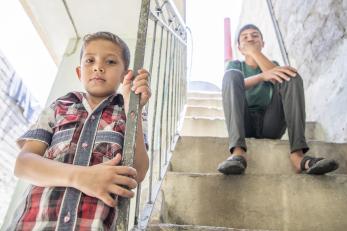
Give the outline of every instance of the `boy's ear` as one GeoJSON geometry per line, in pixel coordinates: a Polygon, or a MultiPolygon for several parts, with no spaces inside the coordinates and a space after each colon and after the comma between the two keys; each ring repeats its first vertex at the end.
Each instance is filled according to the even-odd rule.
{"type": "Polygon", "coordinates": [[[75,70],[76,70],[77,77],[80,79],[81,77],[81,67],[79,66],[78,67],[77,66],[75,70]]]}

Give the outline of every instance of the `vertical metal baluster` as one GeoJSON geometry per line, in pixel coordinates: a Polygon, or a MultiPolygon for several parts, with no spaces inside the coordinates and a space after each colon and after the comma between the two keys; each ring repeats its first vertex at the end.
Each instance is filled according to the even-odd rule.
{"type": "Polygon", "coordinates": [[[176,92],[177,92],[175,100],[176,100],[175,106],[176,114],[175,132],[175,136],[176,135],[178,134],[178,130],[179,114],[179,106],[180,88],[180,66],[181,60],[180,53],[181,43],[179,40],[178,44],[177,53],[177,68],[176,85],[176,92]]]}
{"type": "Polygon", "coordinates": [[[175,69],[176,59],[175,59],[177,40],[175,36],[174,38],[173,57],[172,74],[170,80],[170,96],[171,94],[170,101],[170,147],[169,151],[171,152],[173,148],[173,143],[174,131],[173,125],[174,127],[174,114],[173,110],[174,94],[174,83],[175,69]]]}
{"type": "Polygon", "coordinates": [[[171,74],[172,56],[173,50],[172,46],[173,40],[173,36],[174,35],[170,34],[170,53],[169,58],[170,56],[169,63],[169,67],[167,79],[167,88],[166,92],[168,96],[166,100],[167,100],[166,121],[166,140],[167,146],[165,152],[165,165],[167,164],[168,154],[169,149],[170,151],[171,144],[170,146],[170,141],[169,118],[170,95],[169,88],[169,82],[171,78],[171,74]]]}
{"type": "MultiPolygon", "coordinates": [[[[154,158],[155,134],[154,136],[155,130],[155,126],[153,126],[153,122],[152,120],[151,133],[150,152],[150,163],[149,179],[148,184],[149,182],[149,202],[151,202],[152,185],[153,181],[153,166],[154,158]]],[[[156,43],[157,25],[157,20],[154,21],[153,39],[151,52],[150,61],[149,73],[151,74],[151,77],[153,77],[152,73],[154,60],[155,48],[156,43]]],[[[155,103],[157,96],[155,93],[154,97],[154,101],[151,101],[155,103]]],[[[154,79],[150,78],[151,83],[155,83],[154,79]]],[[[155,109],[153,111],[154,115],[156,113],[155,109]]],[[[158,79],[155,81],[159,81],[158,79]]],[[[153,107],[154,109],[155,107],[155,106],[153,107]]]]}
{"type": "Polygon", "coordinates": [[[139,222],[139,210],[141,195],[141,185],[140,183],[137,187],[136,202],[135,215],[134,226],[137,227],[139,223],[138,220],[139,222]]]}
{"type": "MultiPolygon", "coordinates": [[[[158,104],[159,96],[158,92],[159,92],[160,71],[161,57],[162,49],[163,31],[163,29],[165,28],[161,27],[160,39],[159,50],[159,57],[157,69],[157,78],[155,92],[155,98],[153,110],[152,129],[152,141],[153,145],[151,149],[151,152],[154,153],[154,142],[156,127],[157,108],[158,104]]],[[[150,181],[149,188],[149,195],[148,202],[151,203],[152,203],[152,181],[150,181]]],[[[151,163],[153,166],[153,160],[152,158],[151,163]]],[[[153,167],[150,169],[153,170],[153,167]]]]}
{"type": "Polygon", "coordinates": [[[180,118],[182,109],[181,107],[182,89],[182,56],[182,48],[183,44],[181,42],[178,51],[178,58],[179,62],[178,71],[178,97],[177,101],[178,113],[178,118],[177,118],[180,123],[180,118]]]}
{"type": "Polygon", "coordinates": [[[176,44],[174,54],[174,58],[175,62],[174,63],[173,72],[172,87],[173,91],[172,96],[173,94],[172,101],[172,120],[173,118],[172,125],[172,144],[171,151],[173,150],[173,146],[175,135],[176,127],[175,129],[176,119],[176,109],[175,111],[176,105],[175,105],[177,94],[176,82],[177,72],[177,47],[178,41],[176,38],[176,44]]]}
{"type": "Polygon", "coordinates": [[[169,54],[168,53],[170,44],[169,43],[169,31],[167,31],[166,36],[166,45],[164,71],[163,81],[162,92],[162,100],[161,111],[162,111],[161,115],[160,130],[160,134],[161,142],[166,144],[165,145],[165,148],[163,148],[163,144],[160,149],[159,164],[159,179],[161,180],[161,164],[163,149],[165,153],[166,148],[167,150],[166,135],[164,140],[163,137],[164,117],[164,112],[166,111],[167,113],[167,110],[165,110],[164,109],[166,101],[166,83],[168,78],[167,75],[167,62],[169,54]]]}
{"type": "MultiPolygon", "coordinates": [[[[136,136],[138,119],[139,113],[139,106],[140,96],[135,94],[133,91],[130,95],[129,110],[127,115],[127,119],[123,152],[123,157],[122,164],[126,166],[133,166],[136,136]]],[[[145,52],[146,38],[147,34],[148,20],[150,5],[150,0],[142,0],[140,14],[139,19],[137,39],[135,53],[134,68],[134,73],[137,73],[138,70],[143,67],[145,52]]],[[[129,223],[130,199],[121,197],[119,201],[118,206],[118,214],[116,224],[116,230],[121,230],[127,231],[129,223]]]]}

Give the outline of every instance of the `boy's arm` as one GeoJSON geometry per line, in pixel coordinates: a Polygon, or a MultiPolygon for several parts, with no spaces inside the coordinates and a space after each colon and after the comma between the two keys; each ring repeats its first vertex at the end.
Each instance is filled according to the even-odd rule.
{"type": "Polygon", "coordinates": [[[289,81],[291,77],[295,77],[297,74],[297,70],[292,67],[288,66],[284,66],[282,67],[278,66],[268,59],[261,51],[262,50],[257,49],[254,43],[249,43],[245,42],[242,46],[242,50],[244,54],[250,56],[255,61],[262,71],[262,73],[249,77],[245,79],[245,85],[247,89],[261,82],[265,81],[269,81],[273,83],[277,82],[282,83],[284,79],[285,81],[289,81]]]}
{"type": "Polygon", "coordinates": [[[110,206],[115,206],[116,202],[109,194],[116,194],[125,197],[133,197],[134,193],[119,185],[124,185],[131,189],[135,188],[137,185],[136,181],[131,178],[136,176],[136,170],[130,167],[122,166],[115,166],[121,161],[121,155],[119,154],[114,158],[104,163],[91,166],[79,166],[63,163],[42,157],[46,149],[47,145],[39,141],[31,140],[25,142],[20,153],[17,158],[15,168],[15,175],[26,180],[35,185],[43,187],[73,187],[92,197],[96,197],[105,203],[110,206]]]}
{"type": "MultiPolygon", "coordinates": [[[[149,74],[145,69],[139,69],[138,74],[134,80],[132,90],[137,94],[141,94],[140,103],[140,107],[138,119],[138,124],[136,138],[136,147],[135,152],[134,167],[137,171],[137,174],[135,178],[139,184],[144,179],[148,169],[149,165],[149,160],[144,141],[144,137],[142,125],[142,118],[141,113],[142,109],[149,99],[151,95],[151,93],[148,82],[149,74]]],[[[133,73],[130,70],[125,77],[123,83],[123,89],[124,105],[125,113],[128,114],[131,81],[133,73]]]]}

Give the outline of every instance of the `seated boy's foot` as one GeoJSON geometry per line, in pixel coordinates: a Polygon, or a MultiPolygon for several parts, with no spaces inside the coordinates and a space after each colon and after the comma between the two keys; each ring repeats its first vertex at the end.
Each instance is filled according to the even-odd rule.
{"type": "Polygon", "coordinates": [[[339,166],[337,162],[335,160],[331,159],[317,158],[309,156],[304,156],[304,157],[301,162],[301,169],[302,171],[306,171],[307,174],[311,174],[320,175],[331,172],[337,169],[339,166]],[[308,162],[308,169],[305,168],[306,164],[307,160],[308,162]]]}
{"type": "Polygon", "coordinates": [[[219,164],[218,168],[216,169],[220,172],[226,175],[236,175],[244,173],[245,170],[247,166],[247,162],[246,160],[243,156],[239,155],[232,155],[231,157],[219,164]]]}

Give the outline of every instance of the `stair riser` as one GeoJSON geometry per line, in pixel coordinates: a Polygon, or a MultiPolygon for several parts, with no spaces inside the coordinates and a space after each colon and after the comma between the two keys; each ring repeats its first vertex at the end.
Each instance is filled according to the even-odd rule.
{"type": "MultiPolygon", "coordinates": [[[[228,134],[225,121],[223,117],[222,118],[201,118],[197,117],[193,118],[187,117],[184,120],[184,125],[180,136],[185,136],[208,137],[228,137],[228,134]]],[[[305,136],[307,140],[323,140],[324,136],[319,128],[317,133],[316,124],[312,122],[306,122],[305,136]]],[[[281,139],[288,140],[286,133],[281,139]]]]}
{"type": "Polygon", "coordinates": [[[222,119],[211,119],[191,118],[185,118],[183,128],[181,132],[181,136],[194,136],[199,137],[203,136],[203,137],[207,136],[214,137],[227,137],[228,135],[227,133],[225,121],[222,119]]]}
{"type": "MultiPolygon", "coordinates": [[[[198,138],[194,137],[181,137],[176,146],[175,152],[171,161],[172,171],[181,172],[212,173],[217,173],[217,165],[228,157],[229,157],[228,146],[228,139],[224,138],[202,137],[198,138]]],[[[290,153],[288,141],[260,139],[247,139],[246,141],[248,149],[247,155],[248,163],[246,174],[294,174],[294,170],[291,165],[289,157],[290,153]]],[[[308,144],[310,148],[309,154],[313,156],[317,156],[333,158],[339,162],[340,168],[334,173],[342,173],[347,174],[347,144],[339,144],[327,143],[315,141],[310,141],[308,144]]]]}
{"type": "Polygon", "coordinates": [[[317,177],[297,175],[289,176],[268,175],[260,176],[226,176],[218,175],[202,176],[168,173],[164,185],[165,202],[167,203],[169,218],[166,223],[186,224],[255,229],[270,229],[294,231],[305,231],[309,230],[322,231],[330,230],[339,231],[344,231],[347,226],[346,212],[347,208],[347,177],[342,175],[317,177]]]}
{"type": "Polygon", "coordinates": [[[207,99],[205,98],[214,99],[221,99],[222,97],[221,92],[188,92],[188,93],[187,97],[190,98],[196,98],[207,99]]]}
{"type": "Polygon", "coordinates": [[[191,105],[203,107],[213,107],[222,108],[222,99],[220,98],[211,99],[205,98],[207,99],[193,98],[188,98],[187,101],[187,105],[191,105]]]}
{"type": "Polygon", "coordinates": [[[212,118],[217,117],[224,118],[224,113],[222,108],[216,108],[198,107],[187,107],[186,113],[185,116],[196,117],[210,117],[212,118]]]}

